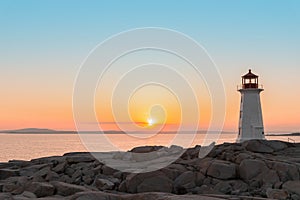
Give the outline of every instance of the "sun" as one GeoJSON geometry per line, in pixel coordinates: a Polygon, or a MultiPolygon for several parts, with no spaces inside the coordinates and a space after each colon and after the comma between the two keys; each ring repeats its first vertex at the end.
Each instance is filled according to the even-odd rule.
{"type": "Polygon", "coordinates": [[[154,124],[154,120],[152,118],[148,118],[150,119],[147,119],[148,126],[152,126],[154,124]]]}

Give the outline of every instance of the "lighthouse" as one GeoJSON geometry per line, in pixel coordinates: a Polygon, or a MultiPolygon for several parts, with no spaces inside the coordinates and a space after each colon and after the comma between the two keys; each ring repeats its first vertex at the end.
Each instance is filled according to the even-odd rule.
{"type": "Polygon", "coordinates": [[[256,139],[265,139],[264,132],[263,118],[262,111],[261,107],[260,94],[263,90],[262,86],[258,84],[258,76],[252,73],[251,68],[248,73],[242,76],[242,85],[238,87],[238,90],[241,94],[240,112],[239,121],[239,126],[237,142],[239,143],[247,140],[256,139]]]}

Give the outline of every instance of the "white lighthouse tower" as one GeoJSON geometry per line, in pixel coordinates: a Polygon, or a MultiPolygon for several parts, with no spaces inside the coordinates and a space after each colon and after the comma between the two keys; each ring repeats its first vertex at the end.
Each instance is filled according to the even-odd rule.
{"type": "Polygon", "coordinates": [[[240,114],[239,123],[239,130],[238,135],[237,142],[242,142],[247,140],[256,139],[265,139],[262,113],[260,97],[260,94],[263,90],[262,86],[259,86],[258,81],[258,76],[254,74],[250,70],[246,75],[242,76],[242,85],[237,89],[241,94],[240,114]]]}

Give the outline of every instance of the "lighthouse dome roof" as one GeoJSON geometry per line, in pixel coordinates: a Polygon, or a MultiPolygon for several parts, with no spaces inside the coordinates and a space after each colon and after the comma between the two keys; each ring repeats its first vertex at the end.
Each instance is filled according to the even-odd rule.
{"type": "Polygon", "coordinates": [[[243,76],[241,77],[246,78],[257,78],[258,76],[252,73],[251,69],[249,69],[249,72],[243,76]]]}

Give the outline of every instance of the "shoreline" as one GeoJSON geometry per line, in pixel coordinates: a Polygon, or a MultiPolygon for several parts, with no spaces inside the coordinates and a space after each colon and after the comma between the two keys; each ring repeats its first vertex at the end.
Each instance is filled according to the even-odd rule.
{"type": "MultiPolygon", "coordinates": [[[[238,199],[260,199],[264,198],[283,199],[295,199],[300,198],[300,143],[289,143],[280,141],[252,140],[240,144],[234,143],[217,144],[205,158],[197,158],[201,147],[197,146],[187,149],[177,160],[165,167],[157,170],[145,173],[133,173],[118,171],[98,161],[89,152],[79,152],[67,153],[62,156],[53,156],[33,159],[29,161],[22,161],[14,160],[0,163],[0,198],[23,199],[39,198],[46,199],[97,199],[101,198],[124,199],[200,199],[228,199],[234,197],[238,199]]],[[[145,161],[145,155],[153,155],[148,159],[160,158],[154,156],[159,149],[163,148],[167,151],[171,151],[171,147],[169,148],[158,146],[147,146],[133,148],[131,152],[139,156],[132,157],[135,162],[145,161]]],[[[124,157],[117,157],[124,160],[124,157]]]]}

